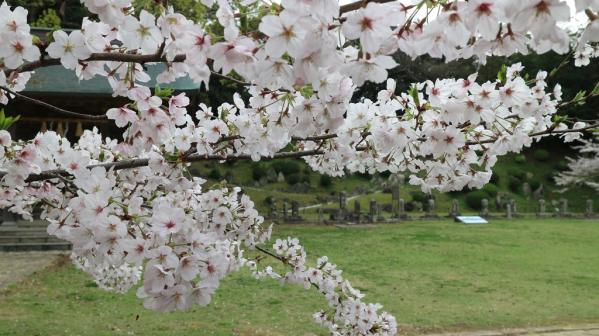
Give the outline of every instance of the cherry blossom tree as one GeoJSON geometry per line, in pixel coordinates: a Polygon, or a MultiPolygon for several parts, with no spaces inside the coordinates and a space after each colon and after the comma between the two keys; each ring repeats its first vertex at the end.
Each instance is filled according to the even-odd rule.
{"type": "MultiPolygon", "coordinates": [[[[549,87],[547,81],[559,68],[529,76],[519,63],[505,67],[496,80],[478,83],[476,73],[464,79],[433,79],[413,84],[407,92],[398,92],[387,71],[398,66],[392,56],[397,50],[413,57],[424,55],[447,60],[468,59],[482,63],[491,55],[507,56],[516,53],[555,51],[581,67],[597,56],[598,0],[576,1],[575,8],[560,0],[362,1],[341,6],[336,0],[282,0],[280,4],[262,0],[201,0],[201,4],[216,14],[205,22],[193,22],[166,5],[158,15],[134,9],[130,0],[81,0],[95,18],[85,18],[79,31],[55,31],[49,44],[32,37],[24,8],[0,5],[0,102],[4,105],[17,98],[50,108],[56,113],[94,120],[107,118],[123,130],[122,137],[110,140],[95,129],[86,130],[75,144],[51,131],[38,133],[33,139],[12,139],[8,131],[0,130],[0,206],[29,219],[35,206],[42,209],[41,218],[49,221],[48,232],[73,244],[72,259],[78,267],[92,275],[103,289],[124,292],[137,286],[137,294],[147,308],[162,311],[183,310],[197,304],[206,306],[226,275],[248,267],[256,278],[268,277],[314,289],[323,294],[329,306],[314,314],[314,320],[335,335],[394,335],[397,331],[396,319],[365,299],[326,256],[311,262],[299,241],[291,236],[268,245],[272,228],[257,212],[251,199],[238,188],[224,184],[205,189],[203,179],[191,176],[187,168],[195,161],[271,160],[279,158],[303,158],[315,171],[339,177],[347,172],[409,171],[411,183],[425,190],[448,191],[481,187],[489,181],[497,156],[517,152],[544,137],[554,135],[573,142],[585,131],[599,127],[596,121],[572,123],[560,110],[598,95],[599,89],[579,94],[572,100],[562,101],[561,86],[549,87]],[[66,110],[22,95],[33,70],[59,64],[74,71],[81,80],[104,76],[116,96],[126,97],[130,102],[96,117],[66,110]],[[191,106],[188,96],[150,89],[144,64],[164,63],[167,69],[156,78],[164,86],[185,75],[209,89],[212,79],[227,80],[240,88],[231,101],[218,106],[191,106]],[[587,24],[574,40],[564,29],[573,12],[586,13],[587,24]],[[387,83],[375,100],[353,95],[364,82],[387,83]],[[251,32],[243,22],[248,18],[259,21],[258,29],[251,32]],[[222,26],[222,35],[207,32],[205,24],[222,26]],[[272,267],[268,259],[287,268],[272,267]]],[[[2,120],[5,129],[13,121],[2,120]]]]}
{"type": "Polygon", "coordinates": [[[581,140],[581,145],[576,147],[579,151],[580,155],[576,158],[567,158],[569,162],[566,170],[560,173],[556,177],[556,183],[566,188],[567,189],[577,185],[585,185],[599,191],[599,142],[595,141],[591,140],[581,140]]]}

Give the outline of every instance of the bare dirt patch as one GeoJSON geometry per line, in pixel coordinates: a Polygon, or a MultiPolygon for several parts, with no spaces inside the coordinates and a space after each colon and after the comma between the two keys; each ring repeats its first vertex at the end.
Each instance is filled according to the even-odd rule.
{"type": "Polygon", "coordinates": [[[46,251],[42,252],[4,252],[0,253],[0,291],[11,284],[20,282],[27,278],[30,275],[45,268],[50,266],[66,254],[63,252],[51,252],[46,251]]]}

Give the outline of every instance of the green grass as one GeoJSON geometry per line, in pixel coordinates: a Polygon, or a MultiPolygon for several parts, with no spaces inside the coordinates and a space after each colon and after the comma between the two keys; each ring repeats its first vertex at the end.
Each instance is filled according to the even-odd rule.
{"type": "MultiPolygon", "coordinates": [[[[571,220],[525,220],[497,221],[482,226],[468,226],[450,222],[414,222],[398,225],[383,225],[367,229],[343,229],[319,226],[283,226],[276,229],[277,236],[298,236],[305,245],[310,256],[328,255],[354,284],[365,292],[367,300],[384,304],[385,308],[396,316],[405,332],[551,325],[599,321],[599,249],[596,244],[599,233],[599,221],[571,220]]],[[[86,275],[67,264],[33,275],[28,282],[13,286],[0,294],[0,335],[300,335],[325,334],[311,322],[310,314],[323,305],[324,301],[317,293],[292,286],[281,286],[273,281],[256,281],[244,273],[233,275],[225,280],[210,306],[183,313],[161,314],[145,311],[133,292],[123,296],[104,292],[95,287],[86,275]]]]}

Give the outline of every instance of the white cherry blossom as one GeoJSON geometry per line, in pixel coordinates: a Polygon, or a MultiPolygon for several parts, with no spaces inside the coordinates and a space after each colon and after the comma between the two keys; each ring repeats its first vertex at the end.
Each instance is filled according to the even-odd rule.
{"type": "Polygon", "coordinates": [[[63,66],[68,69],[75,69],[79,60],[85,60],[91,56],[91,51],[87,48],[83,34],[79,31],[73,31],[68,35],[63,31],[60,30],[53,33],[54,42],[50,43],[46,50],[49,56],[60,59],[63,66]]]}

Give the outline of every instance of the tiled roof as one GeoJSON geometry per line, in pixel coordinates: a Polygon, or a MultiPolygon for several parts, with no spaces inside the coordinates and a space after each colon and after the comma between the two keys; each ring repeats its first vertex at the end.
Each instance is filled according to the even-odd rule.
{"type": "MultiPolygon", "coordinates": [[[[94,77],[90,80],[79,80],[76,76],[74,71],[66,69],[61,66],[50,66],[36,69],[31,79],[27,84],[25,92],[36,93],[59,93],[111,95],[112,90],[108,83],[107,79],[99,76],[94,77]]],[[[188,76],[178,79],[172,83],[162,85],[168,86],[177,91],[190,91],[199,89],[200,85],[193,82],[188,76]]],[[[147,72],[152,78],[150,82],[144,84],[152,88],[156,86],[155,77],[165,70],[165,65],[160,63],[146,65],[147,72]]],[[[32,33],[43,39],[52,30],[41,28],[32,28],[32,33]]]]}
{"type": "MultiPolygon", "coordinates": [[[[61,66],[50,66],[36,69],[26,87],[25,92],[48,93],[71,93],[75,94],[80,93],[89,94],[112,95],[112,90],[107,79],[103,77],[97,76],[89,80],[79,80],[76,76],[74,71],[66,69],[61,66]]],[[[189,77],[184,77],[178,79],[172,83],[161,85],[170,87],[177,91],[190,91],[198,89],[200,86],[192,81],[189,77]]],[[[149,83],[143,83],[153,89],[156,85],[155,77],[165,69],[165,65],[161,63],[159,64],[147,65],[147,72],[152,78],[149,83]]]]}

